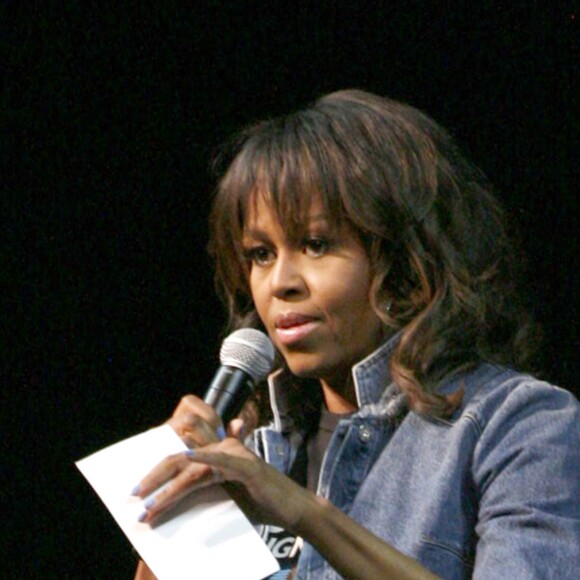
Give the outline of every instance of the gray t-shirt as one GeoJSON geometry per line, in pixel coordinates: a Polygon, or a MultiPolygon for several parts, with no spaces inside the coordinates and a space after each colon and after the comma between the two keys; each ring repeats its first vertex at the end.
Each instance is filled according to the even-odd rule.
{"type": "Polygon", "coordinates": [[[322,406],[317,433],[310,438],[307,443],[307,489],[316,492],[318,484],[320,470],[323,458],[333,433],[337,425],[341,418],[346,418],[350,414],[340,414],[332,413],[322,406]]]}

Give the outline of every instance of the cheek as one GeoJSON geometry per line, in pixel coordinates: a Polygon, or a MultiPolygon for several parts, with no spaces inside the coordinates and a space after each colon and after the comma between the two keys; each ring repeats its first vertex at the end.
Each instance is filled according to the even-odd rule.
{"type": "Polygon", "coordinates": [[[343,325],[347,325],[356,329],[357,326],[368,324],[369,320],[374,320],[376,316],[370,302],[370,287],[369,283],[365,282],[365,273],[361,272],[360,277],[354,276],[339,286],[334,285],[327,289],[325,302],[327,307],[327,311],[330,316],[335,318],[335,322],[343,325]]]}
{"type": "Polygon", "coordinates": [[[261,318],[264,313],[266,306],[266,293],[264,289],[264,285],[256,274],[251,274],[249,280],[249,287],[251,296],[255,307],[261,318]]]}

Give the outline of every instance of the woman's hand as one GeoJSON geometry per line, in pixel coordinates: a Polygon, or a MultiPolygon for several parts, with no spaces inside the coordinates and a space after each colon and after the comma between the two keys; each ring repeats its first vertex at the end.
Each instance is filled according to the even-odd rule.
{"type": "MultiPolygon", "coordinates": [[[[136,487],[133,493],[143,498],[147,497],[164,484],[168,483],[167,487],[155,496],[147,500],[145,506],[148,510],[155,504],[157,513],[163,513],[193,490],[205,486],[214,482],[213,473],[209,467],[201,466],[194,469],[190,469],[190,464],[180,453],[168,457],[155,467],[136,487]]],[[[225,438],[226,433],[221,420],[212,408],[199,398],[193,395],[186,395],[181,399],[172,416],[167,422],[189,448],[195,448],[217,442],[225,438]]],[[[236,419],[230,423],[230,434],[239,435],[243,427],[243,421],[236,419]]],[[[146,512],[139,518],[143,521],[151,521],[146,512]]]]}
{"type": "Polygon", "coordinates": [[[239,441],[249,424],[252,429],[255,424],[255,413],[252,407],[245,408],[241,415],[245,418],[235,419],[228,425],[228,437],[220,420],[213,408],[194,395],[183,397],[168,422],[188,447],[189,451],[169,456],[156,466],[137,486],[134,494],[144,498],[152,494],[162,485],[167,484],[164,489],[145,502],[146,511],[141,515],[140,521],[154,524],[183,498],[198,489],[220,482],[253,522],[270,523],[290,530],[300,519],[302,510],[302,501],[309,493],[260,459],[239,441]]]}
{"type": "Polygon", "coordinates": [[[300,522],[309,498],[313,501],[314,496],[259,458],[234,437],[228,437],[222,441],[212,443],[203,447],[170,456],[164,460],[141,482],[139,495],[143,497],[151,493],[165,482],[170,481],[169,485],[145,504],[146,509],[140,521],[154,523],[181,499],[196,489],[217,483],[223,483],[225,488],[251,521],[276,525],[291,531],[300,522]]]}
{"type": "Polygon", "coordinates": [[[218,481],[224,482],[224,487],[252,522],[274,525],[292,532],[298,527],[309,505],[316,501],[315,495],[297,484],[261,459],[234,438],[227,438],[223,441],[200,449],[188,451],[186,455],[193,465],[211,467],[218,481]]]}
{"type": "Polygon", "coordinates": [[[212,408],[199,398],[193,395],[186,395],[181,399],[172,416],[167,422],[179,436],[186,445],[190,448],[206,445],[219,440],[225,438],[225,432],[221,420],[212,408]]]}

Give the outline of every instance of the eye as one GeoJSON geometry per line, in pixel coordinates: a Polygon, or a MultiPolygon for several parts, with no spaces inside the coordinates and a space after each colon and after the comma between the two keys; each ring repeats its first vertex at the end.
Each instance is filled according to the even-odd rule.
{"type": "Polygon", "coordinates": [[[319,237],[311,237],[304,240],[303,245],[303,250],[305,254],[311,257],[320,257],[326,254],[330,248],[330,243],[327,239],[319,237]]]}
{"type": "Polygon", "coordinates": [[[269,265],[273,261],[275,257],[273,251],[268,248],[264,246],[255,246],[257,247],[248,248],[244,250],[244,254],[247,260],[248,260],[254,265],[262,267],[269,265]]]}

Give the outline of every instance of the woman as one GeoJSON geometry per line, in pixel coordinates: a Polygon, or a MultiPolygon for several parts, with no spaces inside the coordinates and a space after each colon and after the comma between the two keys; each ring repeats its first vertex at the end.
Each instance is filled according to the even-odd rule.
{"type": "Polygon", "coordinates": [[[483,175],[465,160],[445,131],[422,113],[406,105],[358,91],[344,91],[325,96],[306,110],[251,127],[234,143],[231,160],[220,181],[212,215],[212,251],[217,265],[217,282],[229,309],[231,328],[258,326],[269,334],[280,356],[279,369],[268,379],[272,420],[241,443],[241,419],[231,422],[228,437],[214,411],[195,396],[184,397],[170,422],[193,451],[168,458],[141,482],[137,493],[143,498],[169,479],[172,483],[147,504],[142,520],[151,523],[184,495],[219,478],[253,521],[288,531],[305,541],[294,570],[295,578],[360,578],[475,577],[488,578],[573,577],[580,566],[580,413],[577,401],[568,393],[523,373],[534,338],[515,292],[517,270],[501,212],[483,175]]]}

